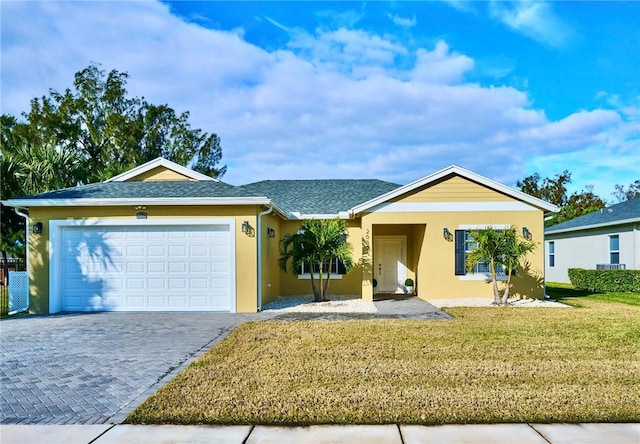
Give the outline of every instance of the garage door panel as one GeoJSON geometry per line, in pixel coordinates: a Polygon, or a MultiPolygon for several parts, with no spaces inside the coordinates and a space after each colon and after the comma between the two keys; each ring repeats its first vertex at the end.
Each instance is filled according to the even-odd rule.
{"type": "Polygon", "coordinates": [[[145,272],[145,268],[146,262],[140,261],[128,261],[126,264],[126,272],[129,273],[143,273],[145,272]]]}
{"type": "Polygon", "coordinates": [[[190,278],[189,281],[189,289],[192,290],[200,290],[204,289],[206,290],[209,286],[208,279],[206,278],[190,278]]]}
{"type": "Polygon", "coordinates": [[[162,290],[166,289],[166,279],[151,278],[147,280],[147,288],[151,290],[162,290]]]}
{"type": "Polygon", "coordinates": [[[166,255],[166,249],[164,245],[149,245],[147,251],[147,257],[165,257],[166,255]]]}
{"type": "Polygon", "coordinates": [[[232,311],[233,271],[231,266],[233,242],[229,225],[208,225],[204,226],[170,226],[62,227],[60,268],[61,275],[59,279],[63,310],[70,311],[104,310],[133,311],[184,311],[193,310],[232,311]]]}
{"type": "Polygon", "coordinates": [[[125,253],[128,258],[137,257],[141,258],[146,257],[146,250],[144,246],[140,245],[127,245],[125,248],[125,253]]]}
{"type": "Polygon", "coordinates": [[[186,269],[187,265],[188,264],[183,261],[170,261],[168,264],[168,269],[169,273],[173,274],[178,273],[184,273],[188,270],[186,269]]]}

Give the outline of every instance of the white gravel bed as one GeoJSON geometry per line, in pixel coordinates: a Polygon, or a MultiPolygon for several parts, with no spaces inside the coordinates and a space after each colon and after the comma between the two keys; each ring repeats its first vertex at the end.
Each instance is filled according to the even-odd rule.
{"type": "Polygon", "coordinates": [[[376,313],[377,309],[372,302],[362,300],[359,296],[354,295],[346,296],[330,296],[328,302],[313,302],[313,295],[298,295],[292,296],[280,297],[274,301],[264,305],[262,311],[272,313],[276,312],[287,313],[296,312],[319,313],[376,313]]]}
{"type": "MultiPolygon", "coordinates": [[[[428,302],[439,308],[446,307],[485,307],[492,306],[493,298],[461,298],[459,299],[439,299],[429,300],[428,302]]],[[[571,308],[570,306],[559,302],[548,300],[526,299],[509,299],[508,301],[511,306],[520,307],[553,308],[571,308]]]]}

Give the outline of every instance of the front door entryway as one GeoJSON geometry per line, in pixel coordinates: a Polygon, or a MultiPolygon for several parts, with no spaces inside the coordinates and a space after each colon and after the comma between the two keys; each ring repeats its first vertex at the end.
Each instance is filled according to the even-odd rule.
{"type": "Polygon", "coordinates": [[[378,292],[385,293],[404,293],[404,282],[407,276],[406,263],[406,236],[398,235],[375,236],[374,265],[374,277],[378,283],[378,292]]]}

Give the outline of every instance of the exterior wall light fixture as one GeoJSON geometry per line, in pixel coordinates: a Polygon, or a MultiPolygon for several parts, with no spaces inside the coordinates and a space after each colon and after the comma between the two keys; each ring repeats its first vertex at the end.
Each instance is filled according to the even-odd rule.
{"type": "Polygon", "coordinates": [[[267,234],[269,238],[275,238],[275,229],[269,227],[268,229],[267,227],[267,234]]]}
{"type": "Polygon", "coordinates": [[[532,239],[532,235],[530,231],[527,227],[523,227],[522,230],[522,234],[525,239],[530,240],[532,239]]]}
{"type": "Polygon", "coordinates": [[[36,234],[41,234],[43,230],[43,224],[42,222],[38,222],[33,225],[33,233],[36,234]]]}
{"type": "Polygon", "coordinates": [[[450,231],[445,227],[443,230],[443,236],[445,240],[450,241],[453,237],[450,231]]]}
{"type": "Polygon", "coordinates": [[[245,220],[242,224],[241,229],[243,233],[247,234],[249,231],[249,222],[245,220]]]}

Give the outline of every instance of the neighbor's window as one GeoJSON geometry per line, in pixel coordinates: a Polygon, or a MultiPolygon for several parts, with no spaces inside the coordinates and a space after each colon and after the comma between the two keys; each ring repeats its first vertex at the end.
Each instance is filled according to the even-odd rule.
{"type": "Polygon", "coordinates": [[[548,245],[549,261],[549,266],[554,268],[555,264],[555,243],[551,240],[548,245]]]}
{"type": "MultiPolygon", "coordinates": [[[[342,261],[336,258],[331,261],[331,273],[338,275],[346,275],[346,269],[342,261]]],[[[298,270],[298,275],[306,275],[311,274],[307,264],[302,264],[298,270]]],[[[329,269],[329,261],[324,261],[322,269],[323,273],[327,273],[329,269]]],[[[319,266],[317,263],[313,265],[313,270],[314,274],[319,274],[319,266]]]]}
{"type": "Polygon", "coordinates": [[[610,259],[609,264],[619,264],[619,235],[610,235],[609,238],[609,249],[610,259]]]}

